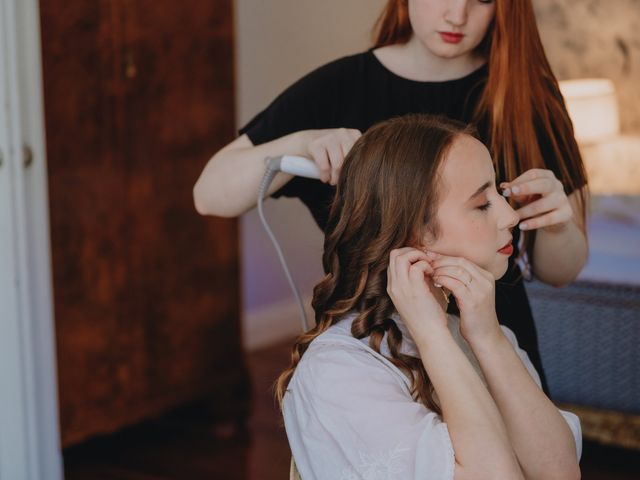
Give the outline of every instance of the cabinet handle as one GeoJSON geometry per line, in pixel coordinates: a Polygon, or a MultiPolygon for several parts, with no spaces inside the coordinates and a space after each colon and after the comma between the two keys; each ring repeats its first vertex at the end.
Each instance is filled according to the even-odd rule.
{"type": "Polygon", "coordinates": [[[134,55],[133,51],[129,51],[125,53],[125,77],[128,79],[134,79],[137,75],[137,66],[134,55]]]}
{"type": "Polygon", "coordinates": [[[33,161],[33,153],[31,147],[25,144],[23,147],[23,165],[25,169],[29,168],[32,165],[33,161]]]}

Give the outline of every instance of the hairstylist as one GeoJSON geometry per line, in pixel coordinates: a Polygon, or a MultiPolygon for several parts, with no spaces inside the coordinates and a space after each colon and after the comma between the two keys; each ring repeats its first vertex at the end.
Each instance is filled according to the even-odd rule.
{"type": "Polygon", "coordinates": [[[221,216],[237,216],[254,207],[267,156],[290,154],[311,157],[323,171],[322,182],[279,173],[268,192],[274,196],[298,197],[309,209],[323,232],[343,159],[359,136],[376,122],[408,113],[440,114],[456,120],[476,124],[495,161],[500,190],[512,199],[521,221],[514,235],[514,250],[507,273],[496,284],[496,306],[499,322],[513,330],[541,376],[544,390],[548,392],[538,350],[536,332],[517,259],[528,253],[528,261],[518,262],[531,268],[533,275],[543,282],[559,287],[574,279],[586,261],[587,245],[585,229],[586,175],[569,119],[538,35],[531,0],[389,0],[376,26],[375,47],[360,54],[345,57],[318,68],[287,89],[240,131],[242,135],[211,157],[194,188],[194,200],[198,213],[221,216]]]}

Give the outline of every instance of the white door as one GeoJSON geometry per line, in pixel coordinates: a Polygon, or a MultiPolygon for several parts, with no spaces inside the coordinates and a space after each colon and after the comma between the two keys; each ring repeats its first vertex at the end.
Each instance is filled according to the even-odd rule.
{"type": "Polygon", "coordinates": [[[59,480],[63,477],[59,437],[52,299],[47,191],[41,74],[38,0],[0,0],[0,480],[59,480]]]}

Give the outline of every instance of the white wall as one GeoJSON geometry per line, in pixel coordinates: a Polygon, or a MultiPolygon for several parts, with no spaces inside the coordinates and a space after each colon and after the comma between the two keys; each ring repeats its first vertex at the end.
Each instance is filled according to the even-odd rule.
{"type": "MultiPolygon", "coordinates": [[[[368,48],[371,42],[371,29],[385,1],[381,0],[235,0],[237,123],[240,127],[266,106],[286,87],[311,70],[336,58],[368,48]]],[[[261,225],[256,212],[252,211],[241,219],[244,330],[245,346],[255,348],[287,338],[299,331],[298,317],[293,298],[272,246],[261,225]]],[[[305,207],[298,200],[282,199],[267,201],[266,216],[281,244],[295,280],[304,296],[310,298],[313,286],[321,277],[322,236],[305,207]]]]}

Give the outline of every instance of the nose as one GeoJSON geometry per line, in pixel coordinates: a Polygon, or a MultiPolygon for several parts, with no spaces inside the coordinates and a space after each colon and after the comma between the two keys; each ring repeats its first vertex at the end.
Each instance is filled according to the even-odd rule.
{"type": "Polygon", "coordinates": [[[449,6],[445,13],[444,20],[451,25],[457,27],[463,26],[467,21],[467,0],[452,0],[449,2],[449,6]]]}
{"type": "Polygon", "coordinates": [[[503,207],[500,217],[501,221],[500,223],[501,229],[511,229],[515,227],[519,222],[520,218],[516,211],[515,211],[504,197],[500,196],[503,207]]]}

